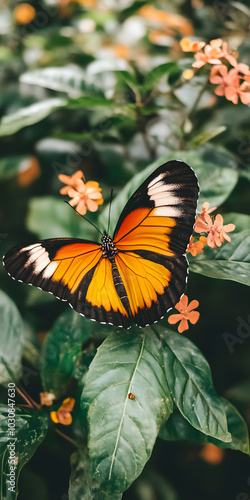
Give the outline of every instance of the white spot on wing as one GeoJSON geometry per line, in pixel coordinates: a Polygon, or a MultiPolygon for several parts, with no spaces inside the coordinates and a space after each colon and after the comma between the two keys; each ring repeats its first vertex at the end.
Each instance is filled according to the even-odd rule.
{"type": "Polygon", "coordinates": [[[155,195],[159,193],[166,193],[166,196],[170,191],[170,194],[173,190],[178,189],[178,186],[175,184],[167,184],[163,182],[161,182],[149,188],[148,189],[148,195],[151,196],[155,195]]]}
{"type": "MultiPolygon", "coordinates": [[[[173,217],[177,217],[182,215],[182,211],[180,207],[182,200],[175,195],[174,192],[178,187],[176,184],[167,184],[160,179],[156,184],[149,183],[148,188],[148,195],[151,201],[153,201],[155,206],[154,215],[160,216],[173,217]]],[[[161,179],[165,175],[160,174],[161,179]]]]}
{"type": "Polygon", "coordinates": [[[25,267],[26,267],[31,264],[37,260],[38,262],[43,260],[44,254],[46,254],[48,258],[48,254],[44,248],[40,246],[39,248],[36,248],[28,252],[28,259],[25,265],[25,267]],[[42,255],[42,259],[41,257],[42,255]]]}
{"type": "Polygon", "coordinates": [[[29,251],[30,251],[35,248],[37,247],[41,247],[40,243],[35,243],[37,244],[33,244],[28,246],[21,249],[20,252],[29,251]]]}
{"type": "Polygon", "coordinates": [[[58,263],[56,262],[51,262],[46,268],[43,272],[42,274],[43,278],[50,278],[54,273],[58,266],[58,263]]]}
{"type": "Polygon", "coordinates": [[[165,176],[162,172],[160,175],[155,178],[148,184],[148,188],[152,187],[154,185],[158,182],[162,180],[165,176]]]}
{"type": "Polygon", "coordinates": [[[154,209],[154,215],[159,216],[174,217],[178,217],[182,215],[182,211],[178,207],[172,206],[160,206],[154,209]]]}
{"type": "MultiPolygon", "coordinates": [[[[43,271],[45,267],[49,265],[51,261],[50,260],[47,252],[45,252],[35,260],[34,270],[35,274],[38,274],[43,271]]],[[[26,268],[30,263],[30,258],[25,265],[26,268]]]]}

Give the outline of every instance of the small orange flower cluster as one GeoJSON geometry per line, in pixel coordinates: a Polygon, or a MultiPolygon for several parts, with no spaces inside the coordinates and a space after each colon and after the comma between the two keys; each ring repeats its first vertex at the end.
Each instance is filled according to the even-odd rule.
{"type": "Polygon", "coordinates": [[[92,212],[97,211],[99,205],[103,203],[103,198],[101,193],[101,189],[98,182],[93,181],[89,181],[85,184],[82,179],[84,176],[82,171],[79,170],[71,176],[69,176],[62,174],[58,176],[60,181],[67,185],[60,190],[61,195],[67,195],[73,199],[68,202],[72,207],[76,206],[76,211],[80,214],[85,216],[87,209],[92,212]]]}
{"type": "Polygon", "coordinates": [[[68,397],[69,398],[65,399],[60,407],[57,411],[53,411],[50,413],[52,421],[57,424],[59,423],[63,425],[70,425],[72,422],[72,417],[71,413],[74,407],[75,403],[75,399],[68,397]]]}
{"type": "Polygon", "coordinates": [[[42,406],[52,406],[53,402],[54,398],[55,400],[55,395],[52,393],[45,392],[41,392],[40,395],[40,402],[42,406]]]}
{"type": "MultiPolygon", "coordinates": [[[[194,236],[191,237],[187,252],[190,252],[194,256],[203,252],[204,243],[205,244],[212,248],[220,247],[225,240],[231,243],[231,240],[227,233],[232,231],[236,228],[234,224],[223,225],[223,218],[220,213],[216,215],[214,222],[209,214],[217,208],[209,208],[209,202],[203,203],[201,212],[197,212],[201,215],[196,220],[194,229],[196,233],[207,233],[207,236],[201,236],[197,242],[194,236]]],[[[181,314],[174,314],[169,316],[168,320],[170,324],[174,324],[180,321],[178,328],[178,332],[181,333],[189,328],[188,321],[195,325],[199,318],[199,313],[192,310],[197,308],[200,303],[196,300],[192,300],[188,306],[188,297],[184,294],[180,301],[174,306],[181,314]]]]}
{"type": "Polygon", "coordinates": [[[196,60],[192,65],[196,69],[203,67],[207,63],[212,65],[210,76],[210,83],[218,85],[215,90],[215,94],[219,96],[225,96],[227,99],[237,105],[239,98],[243,104],[250,104],[250,73],[249,66],[242,63],[238,63],[235,57],[231,54],[228,51],[227,43],[219,39],[211,40],[209,44],[206,44],[202,41],[192,41],[187,38],[183,38],[180,43],[181,47],[184,52],[195,52],[194,56],[196,60]],[[232,69],[228,69],[226,65],[221,63],[223,59],[232,66],[232,69]]]}
{"type": "MultiPolygon", "coordinates": [[[[208,233],[207,237],[201,237],[203,242],[207,244],[210,248],[216,248],[216,245],[220,247],[222,243],[226,240],[231,243],[231,239],[227,233],[234,231],[236,225],[232,224],[223,225],[223,218],[221,214],[217,214],[214,220],[214,222],[209,214],[215,210],[216,210],[216,207],[209,209],[209,203],[205,202],[200,213],[200,217],[196,218],[194,229],[196,233],[208,233]]],[[[192,253],[190,248],[187,249],[192,253]]]]}

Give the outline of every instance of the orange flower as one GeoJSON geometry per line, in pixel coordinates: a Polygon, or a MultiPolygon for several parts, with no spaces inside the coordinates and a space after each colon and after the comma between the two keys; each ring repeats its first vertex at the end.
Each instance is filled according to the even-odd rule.
{"type": "Polygon", "coordinates": [[[52,393],[45,392],[41,392],[40,395],[40,402],[42,406],[51,406],[53,403],[54,398],[55,400],[55,395],[52,393]]]}
{"type": "Polygon", "coordinates": [[[195,238],[192,236],[188,247],[187,249],[187,253],[190,252],[192,256],[196,256],[198,254],[203,253],[204,242],[200,241],[201,240],[194,242],[195,238]]]}
{"type": "Polygon", "coordinates": [[[189,80],[194,76],[194,71],[190,69],[187,69],[183,71],[182,75],[184,79],[189,80]]]}
{"type": "Polygon", "coordinates": [[[21,163],[18,174],[18,181],[19,185],[23,186],[27,186],[33,182],[35,180],[41,175],[41,171],[39,163],[36,157],[32,157],[27,161],[25,161],[21,163]]]}
{"type": "Polygon", "coordinates": [[[217,447],[211,443],[207,443],[202,450],[200,455],[203,460],[211,464],[216,465],[220,463],[223,459],[224,458],[225,450],[223,450],[217,447]]]}
{"type": "Polygon", "coordinates": [[[14,10],[13,15],[15,20],[17,24],[22,25],[24,25],[30,23],[34,18],[36,13],[35,8],[31,5],[27,3],[20,3],[14,10]]]}
{"type": "Polygon", "coordinates": [[[101,193],[101,189],[98,182],[93,181],[89,181],[85,184],[82,179],[84,173],[80,170],[71,176],[69,176],[62,174],[58,176],[60,181],[66,184],[60,191],[61,194],[66,194],[73,199],[68,202],[72,207],[76,206],[76,211],[82,215],[86,214],[87,209],[92,212],[97,211],[99,205],[103,203],[103,198],[101,193]]]}
{"type": "Polygon", "coordinates": [[[151,5],[145,5],[140,8],[138,12],[143,18],[150,20],[150,22],[155,22],[160,24],[167,28],[172,28],[177,30],[184,35],[192,35],[193,31],[193,28],[191,24],[187,19],[182,16],[178,14],[166,12],[158,9],[151,5]]]}
{"type": "Polygon", "coordinates": [[[250,83],[246,81],[244,81],[239,87],[237,90],[238,95],[240,99],[243,104],[249,104],[250,102],[250,83]]]}
{"type": "Polygon", "coordinates": [[[224,52],[221,48],[222,44],[223,43],[221,39],[217,39],[210,41],[210,44],[207,44],[204,49],[204,52],[200,51],[198,51],[195,55],[196,62],[195,62],[191,65],[196,68],[200,68],[206,64],[207,62],[211,64],[221,64],[221,63],[220,59],[224,56],[224,52]]]}
{"type": "Polygon", "coordinates": [[[223,217],[220,215],[222,214],[218,214],[215,219],[215,224],[217,221],[218,229],[220,236],[221,241],[223,244],[225,239],[226,240],[229,242],[231,242],[231,238],[227,235],[227,232],[231,232],[235,230],[235,225],[231,223],[224,226],[223,225],[223,217]]]}
{"type": "MultiPolygon", "coordinates": [[[[214,84],[219,84],[215,90],[215,94],[219,96],[225,96],[227,100],[228,100],[236,104],[238,103],[238,99],[240,98],[243,104],[250,104],[250,87],[247,80],[240,84],[240,78],[244,77],[239,76],[239,72],[242,72],[240,68],[241,64],[239,64],[237,68],[234,68],[229,71],[225,65],[217,66],[211,69],[210,82],[214,84]]],[[[246,70],[245,66],[248,66],[243,64],[243,70],[247,71],[246,70]]]]}
{"type": "Polygon", "coordinates": [[[196,300],[191,301],[188,306],[188,297],[185,295],[183,295],[180,300],[175,306],[175,307],[181,314],[174,314],[168,317],[168,322],[171,324],[175,324],[180,321],[178,328],[178,332],[181,333],[189,329],[188,320],[193,324],[197,323],[200,315],[201,314],[197,311],[192,310],[195,309],[199,306],[199,302],[196,300]]]}
{"type": "Polygon", "coordinates": [[[214,207],[209,209],[209,207],[210,203],[208,202],[204,202],[202,206],[202,210],[201,212],[197,211],[197,213],[201,214],[200,217],[203,221],[205,215],[210,213],[217,209],[217,207],[214,207]]]}
{"type": "Polygon", "coordinates": [[[129,59],[130,53],[129,47],[127,45],[123,44],[117,44],[112,47],[112,50],[116,56],[122,59],[126,59],[125,60],[129,59]]]}
{"type": "Polygon", "coordinates": [[[199,51],[206,45],[205,42],[201,41],[191,41],[191,40],[187,38],[184,38],[180,41],[180,45],[183,51],[186,52],[195,52],[199,51]]]}
{"type": "Polygon", "coordinates": [[[236,67],[238,63],[237,62],[236,58],[230,53],[228,51],[228,45],[227,43],[223,41],[222,45],[223,57],[234,67],[236,67]]]}
{"type": "Polygon", "coordinates": [[[230,224],[223,226],[223,218],[221,214],[217,214],[215,219],[214,224],[211,218],[208,214],[204,214],[204,220],[198,218],[195,223],[195,232],[200,233],[205,232],[209,232],[207,239],[207,245],[212,248],[216,248],[216,246],[221,246],[225,239],[229,242],[231,242],[231,240],[227,233],[232,231],[236,228],[234,224],[230,224]]]}
{"type": "Polygon", "coordinates": [[[63,425],[70,425],[72,422],[72,417],[71,413],[74,407],[75,403],[75,399],[69,397],[69,398],[65,399],[62,404],[60,408],[56,411],[53,411],[50,413],[52,421],[57,424],[58,423],[62,424],[63,425]]]}

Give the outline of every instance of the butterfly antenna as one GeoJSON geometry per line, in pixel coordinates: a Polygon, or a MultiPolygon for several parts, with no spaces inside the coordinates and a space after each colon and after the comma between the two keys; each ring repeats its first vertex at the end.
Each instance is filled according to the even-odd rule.
{"type": "Polygon", "coordinates": [[[109,234],[110,221],[111,215],[111,206],[113,198],[113,188],[112,186],[111,191],[110,201],[109,210],[108,225],[107,234],[109,234]]]}
{"type": "Polygon", "coordinates": [[[77,210],[74,209],[74,207],[72,207],[68,201],[65,201],[65,203],[69,205],[74,211],[75,212],[88,222],[90,224],[103,236],[103,234],[95,224],[87,219],[84,215],[80,214],[77,210]]]}

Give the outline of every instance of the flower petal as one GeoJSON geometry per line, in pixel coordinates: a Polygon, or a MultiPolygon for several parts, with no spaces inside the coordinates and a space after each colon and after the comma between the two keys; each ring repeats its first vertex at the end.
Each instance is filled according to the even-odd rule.
{"type": "Polygon", "coordinates": [[[195,222],[194,231],[198,233],[207,232],[209,230],[208,225],[200,218],[202,217],[198,217],[195,222]]]}
{"type": "Polygon", "coordinates": [[[180,314],[174,314],[168,317],[168,322],[171,324],[175,324],[182,319],[182,315],[180,314]]]}
{"type": "Polygon", "coordinates": [[[72,421],[72,417],[71,413],[67,412],[58,412],[58,417],[59,423],[61,423],[63,425],[71,425],[72,421]]]}
{"type": "Polygon", "coordinates": [[[89,198],[87,198],[86,201],[87,207],[89,211],[94,212],[98,210],[98,204],[93,200],[89,198]]]}
{"type": "Polygon", "coordinates": [[[178,331],[179,333],[183,333],[184,331],[189,329],[188,321],[185,319],[183,319],[180,323],[178,327],[178,331]]]}
{"type": "Polygon", "coordinates": [[[235,225],[231,223],[229,224],[228,224],[224,226],[223,225],[223,230],[226,232],[231,232],[235,230],[235,225]]]}
{"type": "Polygon", "coordinates": [[[198,307],[199,305],[199,304],[198,300],[194,299],[196,300],[192,300],[188,306],[187,305],[186,311],[189,312],[194,309],[198,307]]]}
{"type": "Polygon", "coordinates": [[[185,309],[186,309],[188,303],[188,299],[187,295],[183,295],[178,303],[174,306],[176,310],[177,309],[180,313],[181,312],[185,309]]]}
{"type": "Polygon", "coordinates": [[[60,189],[60,194],[65,195],[67,195],[69,191],[71,188],[70,186],[64,186],[64,187],[60,189]]]}
{"type": "Polygon", "coordinates": [[[77,212],[82,215],[85,215],[87,211],[85,202],[82,198],[78,203],[76,207],[77,212]]]}
{"type": "Polygon", "coordinates": [[[53,422],[57,424],[58,423],[59,423],[58,417],[57,416],[57,412],[53,411],[49,413],[51,414],[50,415],[53,422]]]}
{"type": "Polygon", "coordinates": [[[197,311],[191,311],[189,315],[189,316],[188,320],[193,324],[197,323],[198,320],[200,316],[200,313],[197,311]]]}

